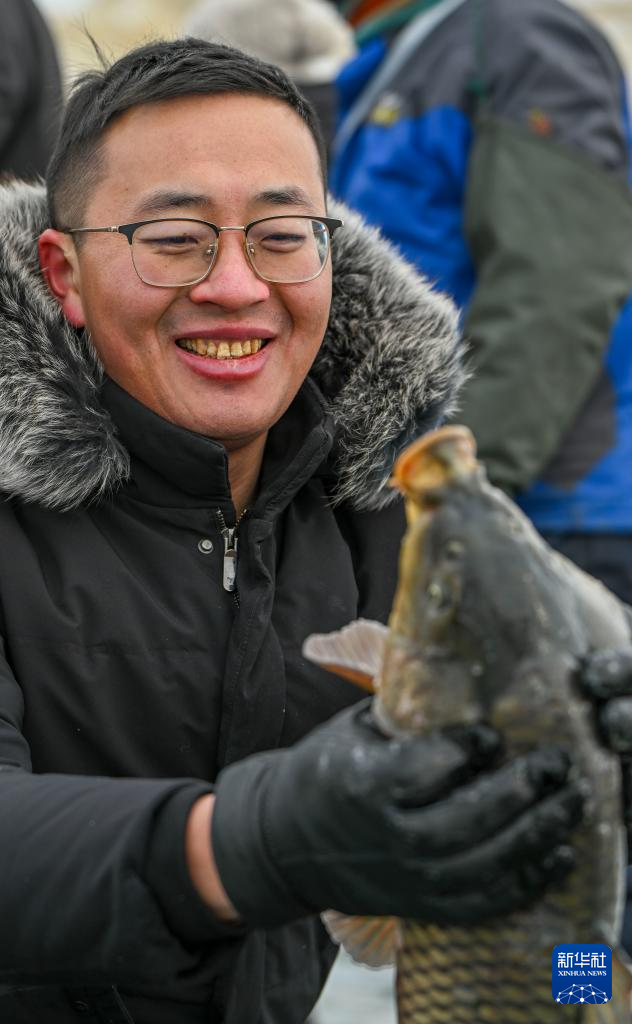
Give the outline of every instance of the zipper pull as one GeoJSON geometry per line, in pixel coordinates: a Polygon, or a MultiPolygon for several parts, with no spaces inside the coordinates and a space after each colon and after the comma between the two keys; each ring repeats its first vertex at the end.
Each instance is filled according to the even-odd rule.
{"type": "Polygon", "coordinates": [[[234,592],[236,588],[237,554],[237,543],[236,528],[230,528],[226,527],[221,531],[224,541],[223,574],[223,587],[228,592],[234,592]]]}

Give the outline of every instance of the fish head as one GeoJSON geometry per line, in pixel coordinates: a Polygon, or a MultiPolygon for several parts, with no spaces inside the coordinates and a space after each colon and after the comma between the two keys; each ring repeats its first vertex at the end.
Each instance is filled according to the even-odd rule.
{"type": "Polygon", "coordinates": [[[401,548],[398,588],[389,625],[391,630],[379,683],[380,703],[397,728],[418,728],[493,717],[491,711],[515,678],[520,666],[540,654],[547,644],[568,645],[574,629],[573,599],[551,566],[550,552],[521,511],[504,494],[489,484],[483,467],[476,461],[474,439],[465,427],[447,427],[423,438],[404,453],[395,467],[394,482],[405,495],[409,525],[401,548]]]}

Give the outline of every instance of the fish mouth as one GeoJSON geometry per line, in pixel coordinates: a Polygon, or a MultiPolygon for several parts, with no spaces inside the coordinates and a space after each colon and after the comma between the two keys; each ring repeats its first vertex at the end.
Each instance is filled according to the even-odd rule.
{"type": "Polygon", "coordinates": [[[406,499],[407,511],[414,518],[415,506],[417,512],[432,508],[434,495],[450,480],[471,477],[477,469],[475,438],[466,426],[454,425],[441,428],[423,436],[400,455],[396,462],[390,484],[400,490],[406,499]]]}
{"type": "Polygon", "coordinates": [[[233,339],[226,339],[192,338],[177,338],[175,344],[180,348],[195,355],[208,359],[222,360],[231,359],[242,359],[256,354],[270,342],[270,338],[253,337],[239,340],[233,339]]]}

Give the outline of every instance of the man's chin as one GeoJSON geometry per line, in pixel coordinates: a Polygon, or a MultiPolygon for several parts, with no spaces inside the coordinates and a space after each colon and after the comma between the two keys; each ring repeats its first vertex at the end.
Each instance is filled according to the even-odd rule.
{"type": "Polygon", "coordinates": [[[178,425],[186,429],[220,443],[230,452],[238,450],[265,438],[272,424],[268,419],[257,421],[246,419],[233,420],[200,415],[196,416],[186,416],[178,420],[178,425]]]}

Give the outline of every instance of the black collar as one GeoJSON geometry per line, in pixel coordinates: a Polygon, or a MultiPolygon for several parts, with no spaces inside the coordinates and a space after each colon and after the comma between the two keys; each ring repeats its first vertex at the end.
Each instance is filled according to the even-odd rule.
{"type": "MultiPolygon", "coordinates": [[[[101,400],[114,422],[119,439],[131,456],[131,474],[123,489],[129,497],[150,504],[165,507],[201,507],[220,508],[229,523],[234,516],[228,477],[228,461],[226,449],[217,441],[173,424],[154,413],[110,379],[106,379],[101,390],[101,400]]],[[[326,459],[332,445],[333,428],[323,397],[309,378],[303,385],[288,410],[268,435],[257,496],[250,512],[263,516],[276,513],[289,502],[298,489],[326,459]]]]}

